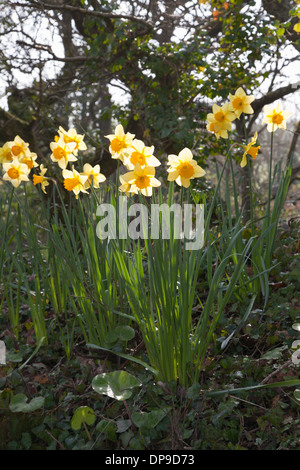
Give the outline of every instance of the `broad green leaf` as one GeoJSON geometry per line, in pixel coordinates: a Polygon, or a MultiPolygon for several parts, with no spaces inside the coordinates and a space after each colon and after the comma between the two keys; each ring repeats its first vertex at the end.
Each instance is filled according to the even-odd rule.
{"type": "Polygon", "coordinates": [[[135,337],[135,332],[133,328],[127,325],[123,325],[117,327],[109,332],[107,336],[106,341],[109,343],[113,343],[117,341],[117,340],[128,341],[135,337]]]}
{"type": "Polygon", "coordinates": [[[298,389],[297,388],[294,392],[294,396],[299,402],[300,400],[300,390],[298,389]]]}
{"type": "Polygon", "coordinates": [[[113,372],[100,374],[94,377],[92,384],[93,388],[97,393],[107,395],[112,398],[119,400],[125,400],[129,398],[132,393],[131,389],[140,386],[140,382],[133,376],[125,371],[115,371],[113,372]]]}
{"type": "Polygon", "coordinates": [[[129,429],[131,425],[131,421],[128,419],[118,419],[117,421],[116,419],[117,431],[115,432],[119,433],[122,433],[126,431],[129,429]]]}
{"type": "Polygon", "coordinates": [[[44,403],[44,397],[36,397],[32,399],[28,404],[27,402],[28,398],[24,394],[20,393],[12,397],[9,407],[12,412],[20,412],[29,413],[35,411],[40,408],[43,407],[44,403]]]}
{"type": "Polygon", "coordinates": [[[284,352],[287,348],[287,346],[281,346],[283,347],[279,347],[265,353],[262,357],[262,359],[278,359],[282,356],[283,350],[284,352]]]}
{"type": "Polygon", "coordinates": [[[102,433],[106,435],[108,439],[114,442],[117,440],[116,432],[118,432],[116,423],[103,419],[97,424],[96,429],[99,433],[102,433]]]}
{"type": "Polygon", "coordinates": [[[75,410],[74,414],[71,421],[71,426],[73,430],[79,430],[81,427],[84,422],[88,425],[93,425],[95,421],[96,418],[94,410],[87,406],[81,406],[75,410]]]}
{"type": "Polygon", "coordinates": [[[158,424],[166,415],[166,411],[162,410],[154,410],[147,413],[145,412],[136,412],[132,414],[132,418],[133,422],[136,426],[140,428],[140,427],[145,426],[151,428],[155,428],[158,424]]]}

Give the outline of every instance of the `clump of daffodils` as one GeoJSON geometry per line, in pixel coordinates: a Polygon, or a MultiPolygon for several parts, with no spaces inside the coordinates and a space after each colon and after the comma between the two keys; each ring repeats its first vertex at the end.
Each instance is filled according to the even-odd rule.
{"type": "MultiPolygon", "coordinates": [[[[127,195],[140,193],[146,196],[152,196],[153,188],[161,186],[161,182],[155,177],[155,171],[161,164],[157,157],[154,155],[155,151],[154,146],[146,146],[142,140],[136,139],[134,134],[124,132],[122,125],[117,125],[114,134],[106,136],[110,141],[109,148],[112,158],[118,158],[124,165],[128,171],[119,177],[121,183],[119,190],[127,195]]],[[[175,181],[180,186],[189,187],[191,179],[203,176],[205,172],[197,163],[194,159],[191,150],[185,148],[178,155],[168,155],[168,181],[175,181]]]]}
{"type": "MultiPolygon", "coordinates": [[[[100,183],[104,182],[107,178],[100,171],[100,166],[96,165],[93,167],[87,163],[83,166],[82,173],[72,167],[70,170],[67,165],[78,161],[78,153],[87,149],[84,139],[84,135],[78,134],[74,128],[67,130],[60,126],[54,139],[49,145],[51,153],[50,158],[52,162],[58,165],[62,172],[64,188],[68,191],[72,191],[77,199],[80,192],[87,193],[90,188],[99,188],[100,183]]],[[[51,178],[45,175],[48,170],[44,165],[37,162],[38,157],[37,154],[31,151],[28,143],[23,140],[20,136],[16,136],[13,141],[6,142],[0,149],[0,160],[3,170],[3,180],[8,181],[16,188],[23,182],[30,182],[31,171],[36,170],[32,176],[32,181],[34,186],[40,185],[42,191],[46,194],[46,188],[49,186],[51,178]]]]}
{"type": "MultiPolygon", "coordinates": [[[[118,124],[113,133],[106,136],[109,141],[109,150],[112,158],[120,160],[125,167],[127,171],[119,177],[120,181],[119,191],[127,195],[140,193],[145,196],[151,196],[154,188],[161,186],[161,182],[155,176],[156,168],[162,165],[156,155],[154,146],[147,146],[143,141],[136,138],[134,134],[125,131],[122,125],[118,124]]],[[[100,164],[93,166],[88,163],[84,164],[81,172],[76,169],[73,164],[77,164],[79,152],[87,149],[84,139],[84,135],[80,134],[73,128],[66,130],[60,126],[50,146],[50,160],[62,170],[63,185],[66,190],[74,193],[77,199],[80,193],[87,193],[92,189],[98,189],[107,178],[100,171],[100,164]],[[72,164],[72,168],[67,167],[72,164]]],[[[23,182],[32,181],[35,186],[39,185],[45,194],[51,178],[45,174],[49,171],[43,164],[39,165],[37,154],[31,151],[28,143],[17,135],[13,141],[6,142],[0,149],[0,163],[3,169],[3,180],[8,181],[16,188],[23,182]]],[[[215,135],[217,139],[221,138],[228,139],[234,121],[241,118],[241,114],[254,114],[251,104],[254,100],[254,95],[248,95],[240,86],[234,94],[229,94],[229,101],[221,106],[213,104],[211,113],[207,114],[207,130],[215,135]]],[[[177,155],[169,154],[167,165],[168,181],[174,181],[180,186],[187,188],[191,185],[192,180],[205,175],[205,171],[199,166],[190,149],[184,148],[177,155]]],[[[267,124],[267,130],[274,133],[278,128],[286,129],[286,120],[292,113],[283,110],[280,101],[275,106],[264,106],[265,116],[263,122],[267,124]]],[[[257,131],[253,138],[245,145],[239,144],[243,151],[243,155],[240,164],[242,168],[247,165],[247,157],[257,158],[260,147],[257,143],[257,131]]]]}
{"type": "Polygon", "coordinates": [[[16,135],[13,141],[6,142],[0,149],[0,163],[2,164],[3,172],[3,179],[10,182],[16,189],[23,181],[25,182],[29,181],[29,175],[32,169],[38,166],[36,160],[38,155],[30,151],[29,144],[23,140],[20,136],[16,135]]]}
{"type": "Polygon", "coordinates": [[[123,192],[127,195],[140,193],[148,197],[152,195],[152,187],[158,187],[162,184],[155,176],[155,168],[161,165],[159,160],[154,156],[154,146],[146,146],[142,140],[135,139],[135,135],[128,132],[125,133],[123,126],[120,124],[116,126],[114,133],[106,136],[110,141],[109,149],[112,158],[120,160],[124,165],[128,171],[119,177],[120,181],[119,191],[123,192]]]}
{"type": "Polygon", "coordinates": [[[207,130],[208,130],[216,135],[217,139],[221,138],[228,139],[228,134],[232,129],[232,122],[236,119],[240,119],[241,113],[248,114],[253,114],[254,112],[251,106],[252,101],[254,101],[254,95],[247,95],[243,89],[240,87],[236,90],[235,95],[229,94],[229,102],[226,102],[223,106],[219,106],[215,104],[212,107],[212,113],[207,114],[207,130]]]}
{"type": "MultiPolygon", "coordinates": [[[[229,93],[229,101],[222,106],[218,106],[217,104],[213,104],[212,109],[212,113],[207,113],[207,123],[206,127],[208,131],[214,133],[217,139],[221,138],[228,139],[228,134],[232,129],[232,122],[240,118],[242,114],[253,114],[254,111],[251,105],[255,98],[253,95],[248,95],[240,86],[234,94],[229,93]]],[[[277,128],[286,129],[286,120],[292,113],[283,110],[281,102],[279,102],[274,106],[265,106],[264,109],[265,116],[262,122],[267,124],[267,130],[270,132],[275,132],[277,128]]],[[[251,156],[254,161],[256,159],[260,148],[260,145],[255,146],[257,139],[257,132],[247,145],[240,145],[244,152],[240,165],[243,168],[247,163],[247,156],[251,156]]]]}
{"type": "Polygon", "coordinates": [[[84,141],[84,135],[78,134],[74,128],[70,128],[67,132],[61,125],[58,130],[58,134],[51,143],[50,146],[52,153],[50,157],[52,161],[58,164],[62,171],[63,183],[66,190],[74,193],[77,200],[80,193],[87,193],[90,188],[99,188],[100,183],[104,182],[106,178],[100,171],[100,165],[96,165],[93,167],[87,163],[84,165],[82,171],[80,172],[72,165],[71,169],[67,169],[69,163],[78,162],[78,153],[87,149],[87,147],[84,141]]]}

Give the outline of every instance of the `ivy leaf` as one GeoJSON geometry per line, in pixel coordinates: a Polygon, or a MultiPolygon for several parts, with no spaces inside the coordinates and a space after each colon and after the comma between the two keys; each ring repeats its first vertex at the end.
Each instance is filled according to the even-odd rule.
{"type": "Polygon", "coordinates": [[[298,389],[297,388],[294,392],[294,396],[300,403],[300,390],[298,389]]]}
{"type": "Polygon", "coordinates": [[[135,335],[135,332],[133,328],[127,325],[121,325],[110,331],[107,336],[106,341],[108,344],[113,343],[119,340],[126,341],[132,340],[135,335]]]}
{"type": "Polygon", "coordinates": [[[84,422],[88,425],[93,425],[95,421],[96,418],[94,410],[87,406],[81,406],[75,410],[74,414],[71,421],[71,426],[73,430],[79,430],[81,427],[84,422]]]}
{"type": "Polygon", "coordinates": [[[116,371],[108,373],[103,373],[95,376],[92,382],[92,387],[97,393],[106,395],[117,400],[125,400],[129,398],[132,394],[131,389],[140,386],[140,382],[133,376],[125,371],[116,371]]]}
{"type": "Polygon", "coordinates": [[[135,425],[139,428],[143,426],[153,429],[157,426],[160,421],[166,416],[166,412],[163,410],[154,410],[147,413],[145,412],[134,412],[132,415],[132,419],[135,425]]]}
{"type": "Polygon", "coordinates": [[[32,399],[28,404],[27,402],[28,398],[24,394],[20,393],[12,397],[9,407],[12,412],[18,412],[29,413],[37,410],[44,406],[44,397],[36,397],[32,399]]]}

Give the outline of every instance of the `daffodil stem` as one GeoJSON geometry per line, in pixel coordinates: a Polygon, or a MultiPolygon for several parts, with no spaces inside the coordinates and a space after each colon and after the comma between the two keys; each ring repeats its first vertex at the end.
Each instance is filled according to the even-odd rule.
{"type": "Polygon", "coordinates": [[[270,154],[269,176],[269,180],[268,197],[267,214],[268,226],[270,222],[270,212],[271,200],[272,182],[272,169],[273,151],[273,132],[271,132],[270,154]]]}
{"type": "MultiPolygon", "coordinates": [[[[253,198],[252,181],[251,166],[249,158],[247,158],[248,175],[249,181],[249,190],[250,206],[251,226],[251,236],[253,236],[254,232],[254,219],[253,202],[253,198]]],[[[244,130],[245,140],[246,146],[248,143],[248,134],[245,120],[245,116],[243,114],[243,124],[244,130]]]]}
{"type": "Polygon", "coordinates": [[[204,241],[206,241],[208,232],[209,231],[210,221],[215,203],[218,193],[221,182],[226,165],[231,151],[230,141],[228,139],[228,148],[224,163],[218,180],[216,188],[214,192],[213,198],[211,202],[207,217],[206,218],[206,226],[204,232],[204,241]]]}
{"type": "Polygon", "coordinates": [[[229,153],[230,166],[231,168],[233,187],[234,197],[235,211],[235,213],[236,221],[239,217],[239,209],[237,193],[236,189],[235,180],[235,176],[234,171],[232,158],[231,151],[229,153]]]}
{"type": "MultiPolygon", "coordinates": [[[[116,189],[117,190],[119,183],[119,179],[120,169],[119,160],[117,160],[117,164],[116,177],[116,189]]],[[[117,198],[117,193],[119,192],[116,191],[116,196],[117,198]]]]}
{"type": "Polygon", "coordinates": [[[253,199],[252,182],[251,167],[249,159],[248,158],[247,163],[249,179],[249,189],[250,205],[251,223],[251,236],[255,235],[254,234],[254,222],[253,203],[253,199]]]}

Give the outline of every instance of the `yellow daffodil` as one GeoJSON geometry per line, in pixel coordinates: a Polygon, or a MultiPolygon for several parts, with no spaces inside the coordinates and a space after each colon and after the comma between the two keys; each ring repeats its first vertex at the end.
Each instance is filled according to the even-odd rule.
{"type": "Polygon", "coordinates": [[[14,140],[14,141],[9,142],[9,144],[11,148],[12,155],[20,160],[26,156],[29,156],[31,153],[29,149],[29,144],[25,142],[17,135],[14,140]]]}
{"type": "Polygon", "coordinates": [[[123,175],[120,175],[119,178],[121,184],[118,191],[123,192],[128,196],[130,192],[131,184],[126,182],[123,177],[123,175]]]}
{"type": "Polygon", "coordinates": [[[83,170],[82,174],[87,176],[88,177],[85,183],[85,189],[88,189],[91,185],[95,188],[99,188],[99,184],[105,181],[106,177],[102,174],[100,172],[100,165],[97,165],[93,167],[89,164],[87,163],[83,166],[83,170]]]}
{"type": "Polygon", "coordinates": [[[279,101],[275,107],[269,106],[268,105],[264,106],[264,111],[265,115],[264,119],[261,123],[267,123],[267,130],[270,132],[274,132],[278,129],[276,128],[286,129],[286,119],[293,113],[286,111],[283,110],[281,102],[279,101]]]}
{"type": "Polygon", "coordinates": [[[215,104],[213,105],[212,110],[213,112],[207,115],[208,124],[207,125],[207,129],[211,132],[215,133],[218,140],[220,136],[221,137],[227,139],[228,137],[228,131],[230,131],[232,127],[232,122],[237,118],[236,113],[232,112],[230,103],[226,103],[221,107],[215,104]]]}
{"type": "Polygon", "coordinates": [[[62,170],[66,169],[68,162],[72,162],[77,161],[77,157],[73,153],[76,146],[75,142],[65,143],[63,139],[59,138],[56,142],[50,142],[50,148],[52,152],[50,156],[52,161],[58,163],[58,165],[62,170]]]}
{"type": "Polygon", "coordinates": [[[34,185],[41,184],[41,188],[44,193],[46,194],[46,190],[45,187],[49,185],[49,183],[48,178],[44,176],[47,171],[47,167],[46,169],[42,163],[40,166],[40,171],[39,175],[34,174],[33,177],[33,183],[34,185]]]}
{"type": "Polygon", "coordinates": [[[79,173],[75,169],[69,170],[65,169],[61,172],[64,178],[64,187],[69,191],[73,191],[76,196],[76,199],[78,199],[79,192],[88,193],[85,188],[85,184],[88,178],[88,176],[87,175],[83,175],[79,173]]]}
{"type": "Polygon", "coordinates": [[[171,167],[167,170],[169,174],[168,177],[168,181],[173,181],[175,180],[177,184],[186,188],[190,186],[190,180],[195,178],[204,176],[206,172],[201,168],[193,158],[193,155],[190,149],[185,148],[177,155],[168,155],[168,165],[171,167]]]}
{"type": "Polygon", "coordinates": [[[74,148],[72,153],[77,156],[78,154],[78,150],[83,151],[87,149],[87,147],[84,141],[83,140],[85,136],[80,134],[77,134],[76,129],[72,128],[67,131],[61,126],[60,125],[58,131],[59,137],[63,138],[64,142],[68,144],[71,143],[75,143],[76,145],[74,148]]]}
{"type": "Polygon", "coordinates": [[[28,175],[30,171],[27,165],[25,164],[20,163],[20,162],[17,157],[14,157],[12,161],[3,164],[3,169],[5,172],[4,176],[3,174],[3,179],[11,182],[11,183],[14,187],[18,187],[21,183],[23,181],[29,181],[28,175]]]}
{"type": "Polygon", "coordinates": [[[130,148],[124,150],[124,164],[129,170],[133,170],[136,164],[139,163],[141,167],[147,166],[156,167],[160,165],[160,161],[153,155],[154,150],[154,146],[149,147],[145,145],[143,141],[135,139],[131,143],[130,148]]]}
{"type": "Polygon", "coordinates": [[[234,112],[239,119],[242,113],[248,114],[252,114],[255,112],[254,111],[250,104],[256,98],[252,95],[246,95],[245,91],[240,87],[236,90],[235,95],[229,94],[230,104],[231,104],[230,109],[234,112]]]}
{"type": "Polygon", "coordinates": [[[36,162],[37,156],[37,154],[32,152],[30,154],[20,159],[20,162],[27,165],[29,169],[30,170],[35,167],[38,167],[38,163],[36,162]]]}
{"type": "Polygon", "coordinates": [[[12,151],[11,150],[11,146],[9,142],[6,142],[0,149],[0,163],[6,163],[12,161],[13,157],[12,151]]]}
{"type": "MultiPolygon", "coordinates": [[[[162,184],[155,178],[155,168],[153,167],[146,166],[142,168],[138,162],[133,171],[131,171],[122,175],[123,184],[122,185],[124,189],[129,188],[129,192],[137,194],[139,192],[146,196],[152,196],[152,187],[158,187],[162,184]],[[130,189],[128,186],[130,184],[130,189]]],[[[121,190],[121,186],[119,189],[121,190]]]]}
{"type": "Polygon", "coordinates": [[[130,133],[129,132],[125,133],[122,125],[117,125],[114,132],[116,133],[104,136],[110,140],[109,150],[113,159],[120,159],[123,163],[124,159],[124,150],[130,148],[132,140],[134,139],[135,135],[130,133]]]}
{"type": "Polygon", "coordinates": [[[260,146],[254,147],[255,142],[256,144],[257,136],[257,131],[254,136],[251,140],[247,145],[242,145],[242,147],[244,150],[244,152],[242,160],[240,164],[240,165],[242,168],[246,166],[247,162],[247,155],[249,155],[254,159],[256,159],[260,146]]]}

